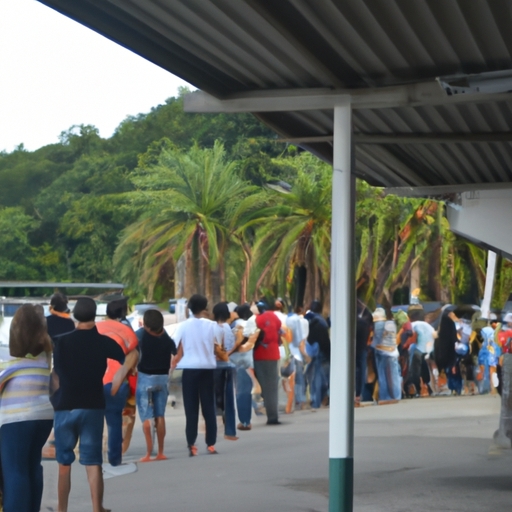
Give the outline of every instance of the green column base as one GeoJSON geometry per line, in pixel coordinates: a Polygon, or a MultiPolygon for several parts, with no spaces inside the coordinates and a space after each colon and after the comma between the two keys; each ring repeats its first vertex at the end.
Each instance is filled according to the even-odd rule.
{"type": "Polygon", "coordinates": [[[353,512],[353,458],[342,458],[332,459],[329,459],[329,512],[353,512]]]}

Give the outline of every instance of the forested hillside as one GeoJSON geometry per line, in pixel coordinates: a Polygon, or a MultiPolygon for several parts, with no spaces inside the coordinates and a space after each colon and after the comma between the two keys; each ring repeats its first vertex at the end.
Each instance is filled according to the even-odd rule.
{"type": "MultiPolygon", "coordinates": [[[[201,115],[183,113],[183,92],[147,113],[125,119],[109,139],[102,139],[94,126],[75,126],[61,133],[60,142],[29,153],[21,146],[11,153],[0,153],[0,280],[123,281],[137,299],[158,300],[198,290],[214,299],[242,300],[267,293],[286,295],[295,303],[318,297],[328,301],[330,233],[330,168],[310,155],[276,141],[276,135],[251,115],[201,115]]],[[[476,300],[482,289],[485,253],[450,234],[441,203],[384,196],[381,190],[359,183],[357,218],[357,275],[359,295],[369,303],[405,301],[411,268],[419,269],[424,298],[451,300],[476,300]]],[[[507,262],[502,260],[495,299],[497,304],[509,293],[512,273],[507,262]]]]}

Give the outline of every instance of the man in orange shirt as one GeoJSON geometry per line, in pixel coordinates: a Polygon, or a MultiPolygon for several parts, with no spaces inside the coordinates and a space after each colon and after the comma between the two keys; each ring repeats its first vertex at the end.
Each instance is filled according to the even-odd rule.
{"type": "Polygon", "coordinates": [[[113,382],[114,377],[121,366],[117,361],[108,359],[106,372],[103,381],[106,406],[105,411],[108,433],[108,459],[110,467],[106,466],[104,469],[106,473],[123,474],[135,470],[130,467],[121,467],[123,448],[123,413],[129,394],[129,384],[125,377],[128,372],[135,367],[138,359],[137,345],[139,340],[132,329],[118,320],[117,312],[120,301],[113,301],[107,305],[107,319],[96,324],[99,333],[115,340],[122,348],[126,356],[124,367],[125,369],[119,382],[113,382]],[[119,385],[118,392],[114,392],[119,385]]]}

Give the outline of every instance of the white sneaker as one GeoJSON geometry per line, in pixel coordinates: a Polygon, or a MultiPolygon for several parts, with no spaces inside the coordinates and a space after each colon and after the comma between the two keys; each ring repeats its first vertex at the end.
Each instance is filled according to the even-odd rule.
{"type": "Polygon", "coordinates": [[[138,469],[136,463],[127,463],[121,464],[117,466],[113,466],[108,463],[104,463],[102,467],[103,469],[103,478],[106,479],[114,478],[114,477],[126,475],[132,473],[137,472],[138,469]]]}

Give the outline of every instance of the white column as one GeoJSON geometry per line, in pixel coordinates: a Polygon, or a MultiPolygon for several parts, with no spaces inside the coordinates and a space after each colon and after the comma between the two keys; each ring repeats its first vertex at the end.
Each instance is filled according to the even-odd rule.
{"type": "Polygon", "coordinates": [[[487,267],[485,287],[484,296],[482,303],[482,317],[488,319],[489,319],[490,312],[494,285],[496,264],[496,253],[489,250],[488,252],[487,267]]]}
{"type": "Polygon", "coordinates": [[[355,286],[352,267],[353,233],[351,170],[351,113],[350,96],[346,100],[334,109],[333,166],[332,214],[331,284],[331,350],[329,444],[330,472],[330,512],[352,511],[353,479],[353,438],[354,416],[354,348],[353,329],[355,321],[355,286]]]}

